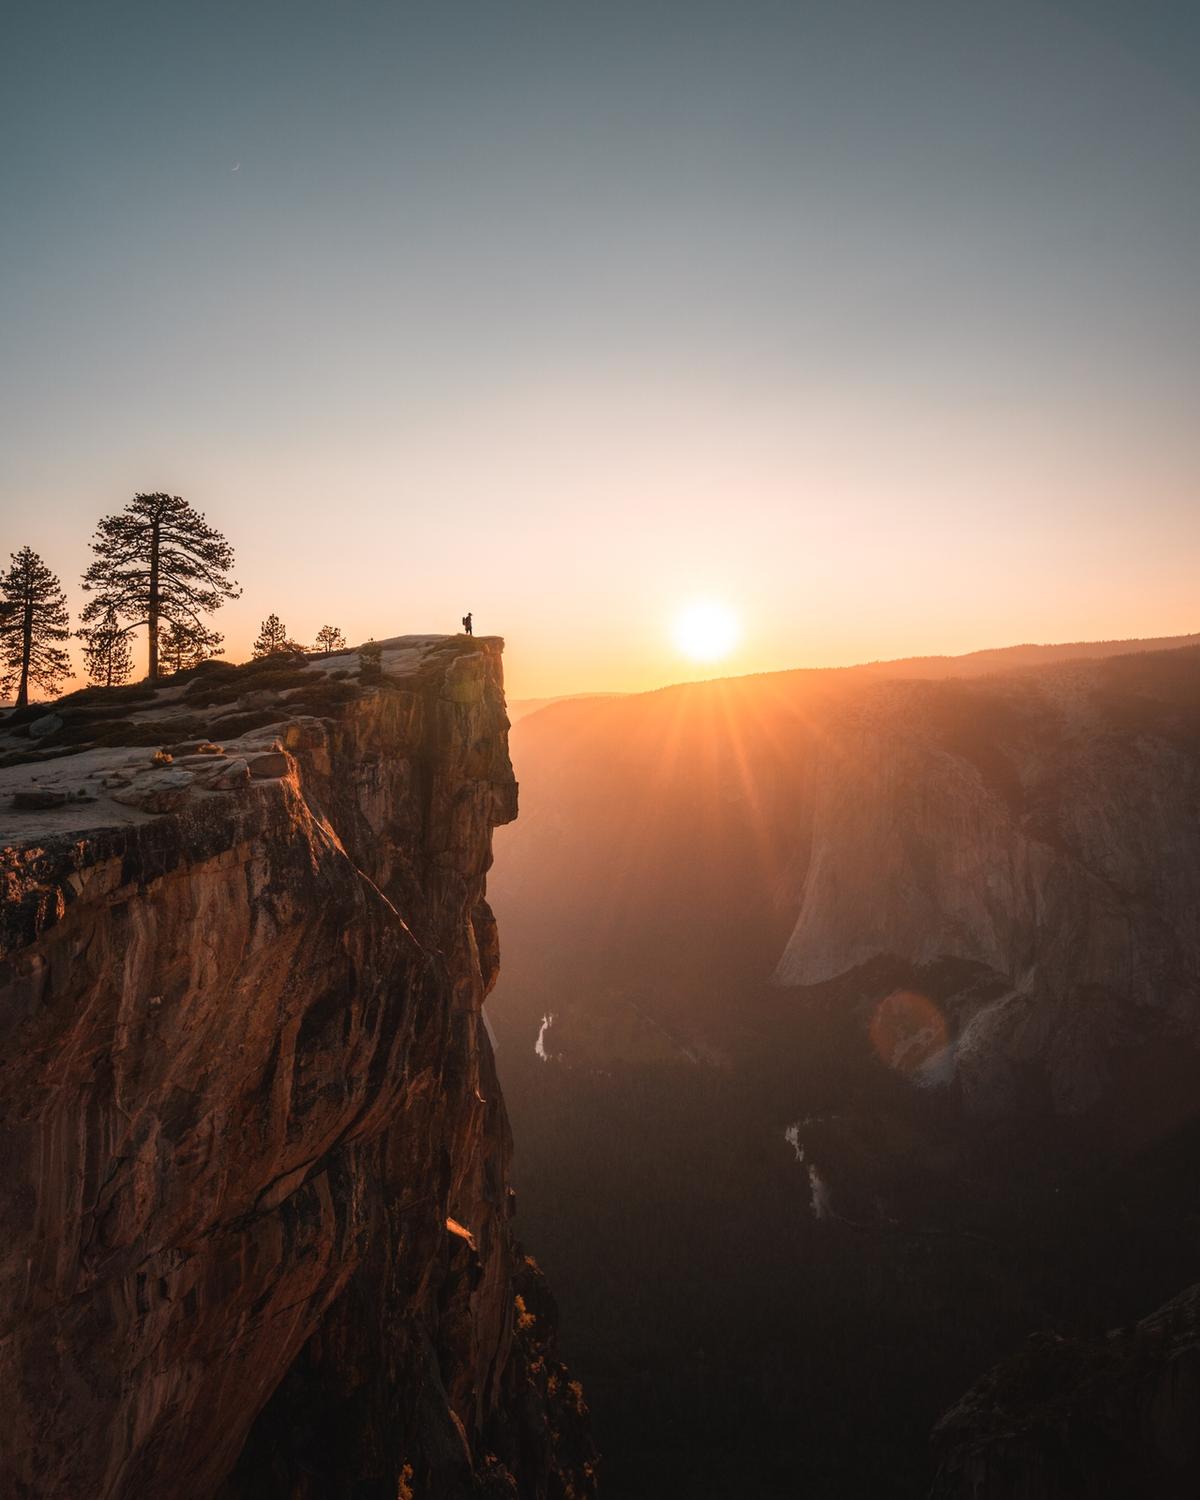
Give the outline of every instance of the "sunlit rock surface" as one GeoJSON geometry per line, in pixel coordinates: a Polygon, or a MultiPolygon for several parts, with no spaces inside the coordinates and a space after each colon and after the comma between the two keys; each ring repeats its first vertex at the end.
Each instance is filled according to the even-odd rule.
{"type": "Polygon", "coordinates": [[[512,1240],[508,1126],[480,1008],[498,972],[496,929],[484,893],[493,826],[516,816],[498,640],[408,636],[383,643],[381,672],[352,652],[204,670],[165,685],[67,699],[31,738],[31,715],[11,715],[0,732],[0,813],[4,882],[0,1008],[6,1041],[0,1083],[5,1155],[0,1181],[0,1397],[5,1415],[0,1493],[29,1498],[288,1496],[590,1495],[592,1457],[582,1400],[553,1359],[553,1308],[537,1270],[512,1240]]]}

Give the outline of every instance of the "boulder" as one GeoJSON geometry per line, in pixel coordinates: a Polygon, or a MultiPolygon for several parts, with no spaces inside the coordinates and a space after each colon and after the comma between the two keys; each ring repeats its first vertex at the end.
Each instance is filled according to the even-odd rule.
{"type": "Polygon", "coordinates": [[[247,785],[250,780],[251,772],[244,758],[224,758],[220,761],[215,763],[208,775],[201,771],[202,785],[209,790],[222,791],[236,790],[247,785]]]}
{"type": "Polygon", "coordinates": [[[14,793],[11,806],[15,809],[27,810],[55,808],[64,805],[68,799],[67,790],[44,788],[30,788],[14,793]]]}
{"type": "Polygon", "coordinates": [[[192,773],[182,769],[171,767],[138,776],[128,787],[114,790],[111,794],[114,801],[146,812],[161,813],[173,811],[186,800],[195,778],[192,773]]]}
{"type": "Polygon", "coordinates": [[[64,721],[61,715],[54,713],[50,713],[32,721],[28,727],[28,734],[34,738],[42,738],[55,733],[63,727],[64,721]]]}

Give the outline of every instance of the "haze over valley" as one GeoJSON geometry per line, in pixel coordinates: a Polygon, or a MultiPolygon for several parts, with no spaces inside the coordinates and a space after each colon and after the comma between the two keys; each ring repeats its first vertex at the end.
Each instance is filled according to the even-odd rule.
{"type": "MultiPolygon", "coordinates": [[[[1200,644],[1185,636],[1171,641],[1082,644],[716,681],[631,697],[551,705],[518,722],[510,738],[522,785],[522,817],[499,837],[490,891],[504,934],[503,978],[490,1008],[518,1147],[514,1166],[522,1213],[554,1281],[618,1494],[728,1494],[740,1482],[764,1494],[926,1493],[940,1464],[939,1494],[959,1495],[1013,1472],[1053,1493],[1098,1493],[1102,1464],[1076,1432],[1031,1414],[1034,1437],[973,1449],[987,1412],[928,1456],[933,1422],[990,1364],[1019,1351],[1024,1334],[1105,1333],[1146,1314],[1193,1280],[1200,1212],[1195,1188],[1200,769],[1200,644]],[[1060,1444],[1085,1449],[1061,1470],[1060,1444]]],[[[1085,1411],[1084,1423],[1104,1422],[1116,1493],[1146,1477],[1131,1397],[1121,1417],[1085,1411]]],[[[1187,1398],[1162,1417],[1191,1455],[1187,1398]]],[[[1182,1483],[1165,1460],[1156,1484],[1182,1483]]]]}

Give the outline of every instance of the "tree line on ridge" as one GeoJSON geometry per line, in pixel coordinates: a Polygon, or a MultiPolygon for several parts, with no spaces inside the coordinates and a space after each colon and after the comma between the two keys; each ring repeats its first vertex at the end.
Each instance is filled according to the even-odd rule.
{"type": "MultiPolygon", "coordinates": [[[[156,492],[136,494],[122,512],[101,518],[91,542],[93,557],[80,582],[89,598],[81,613],[77,635],[83,644],[85,670],[92,686],[117,686],[127,681],[135,670],[131,634],[145,628],[148,646],[147,680],[154,681],[223,654],[223,637],[208,620],[223,603],[243,593],[232,574],[235,553],[226,538],[180,496],[156,492]]],[[[34,550],[26,545],[11,555],[11,566],[0,574],[0,696],[14,698],[15,708],[27,707],[31,688],[52,697],[73,671],[65,643],[72,635],[66,597],[57,576],[34,550]]],[[[322,626],[311,649],[293,640],[274,612],[264,620],[252,649],[255,657],[309,650],[328,653],[346,648],[343,632],[334,625],[322,626]]]]}

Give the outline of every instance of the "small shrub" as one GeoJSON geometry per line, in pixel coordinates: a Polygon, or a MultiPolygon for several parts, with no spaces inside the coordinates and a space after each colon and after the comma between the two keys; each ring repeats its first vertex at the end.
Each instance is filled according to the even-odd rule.
{"type": "Polygon", "coordinates": [[[248,676],[242,675],[243,669],[237,669],[237,674],[231,678],[223,678],[216,682],[203,679],[191,685],[187,691],[188,704],[200,707],[235,703],[246,694],[263,690],[278,691],[314,683],[314,674],[283,662],[277,657],[262,659],[270,665],[270,670],[257,671],[248,676]]]}
{"type": "Polygon", "coordinates": [[[90,686],[65,695],[55,706],[55,711],[75,707],[121,705],[144,703],[147,707],[154,702],[155,690],[149,683],[112,686],[90,686]]]}
{"type": "Polygon", "coordinates": [[[365,682],[376,682],[382,678],[382,645],[372,639],[359,648],[360,669],[359,674],[361,680],[365,682]]]}
{"type": "Polygon", "coordinates": [[[192,666],[184,668],[170,676],[172,686],[185,682],[189,683],[189,693],[202,684],[210,684],[215,680],[220,680],[236,674],[240,670],[237,665],[215,658],[207,658],[192,666]]]}
{"type": "Polygon", "coordinates": [[[280,670],[304,665],[309,660],[303,650],[275,652],[267,656],[255,658],[238,666],[237,671],[246,678],[254,678],[280,670]]]}
{"type": "Polygon", "coordinates": [[[200,738],[205,735],[205,720],[187,717],[149,722],[100,724],[93,727],[93,743],[99,747],[161,747],[165,740],[178,741],[200,738]]]}

